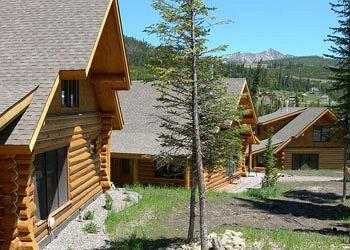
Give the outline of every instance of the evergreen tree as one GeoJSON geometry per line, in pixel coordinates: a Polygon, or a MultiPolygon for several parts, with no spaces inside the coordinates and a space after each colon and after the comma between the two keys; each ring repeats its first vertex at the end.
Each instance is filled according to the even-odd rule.
{"type": "Polygon", "coordinates": [[[225,46],[210,50],[205,46],[210,30],[214,25],[208,24],[210,12],[215,9],[207,7],[201,0],[153,0],[153,6],[159,13],[162,19],[160,22],[147,28],[148,34],[156,34],[163,44],[157,50],[157,56],[152,68],[159,79],[154,83],[160,94],[159,100],[161,104],[157,106],[163,129],[159,137],[163,147],[163,155],[170,158],[174,155],[192,153],[192,174],[190,206],[190,215],[188,235],[188,241],[192,241],[194,237],[194,227],[196,195],[196,187],[198,182],[200,213],[200,233],[202,249],[207,249],[207,232],[205,203],[206,199],[204,184],[204,166],[213,166],[228,165],[234,158],[231,153],[236,151],[241,145],[239,134],[246,128],[239,126],[235,126],[230,129],[220,131],[220,126],[225,124],[229,121],[236,125],[246,112],[234,108],[238,98],[228,93],[228,86],[220,80],[217,70],[211,71],[213,65],[215,70],[222,63],[220,58],[210,56],[212,52],[223,50],[225,46]]]}
{"type": "Polygon", "coordinates": [[[325,56],[333,59],[337,62],[336,66],[329,68],[333,74],[332,80],[334,80],[333,87],[333,91],[339,92],[340,97],[337,105],[335,109],[339,119],[339,124],[344,134],[344,167],[343,190],[343,194],[342,201],[345,202],[346,198],[346,191],[347,159],[350,159],[349,152],[350,128],[350,0],[338,0],[338,3],[331,3],[331,9],[337,14],[339,19],[338,21],[339,27],[331,28],[333,32],[330,36],[329,34],[327,40],[333,43],[329,50],[331,53],[325,56]]]}
{"type": "Polygon", "coordinates": [[[275,185],[277,181],[278,175],[278,173],[276,167],[275,168],[276,162],[276,157],[274,156],[272,142],[272,131],[270,131],[270,132],[267,145],[266,150],[263,154],[263,162],[265,169],[265,175],[262,181],[262,186],[263,188],[276,186],[275,185]]]}
{"type": "Polygon", "coordinates": [[[261,79],[262,61],[260,60],[257,65],[257,67],[254,74],[251,86],[250,85],[250,90],[253,101],[253,103],[257,103],[256,102],[259,92],[259,88],[261,81],[261,79]]]}

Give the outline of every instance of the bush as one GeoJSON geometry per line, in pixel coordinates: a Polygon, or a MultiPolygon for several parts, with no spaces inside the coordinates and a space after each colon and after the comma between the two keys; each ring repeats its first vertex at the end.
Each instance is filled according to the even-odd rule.
{"type": "Polygon", "coordinates": [[[105,195],[105,203],[104,208],[107,210],[111,210],[113,206],[113,200],[111,196],[112,195],[106,194],[105,195]]]}
{"type": "Polygon", "coordinates": [[[97,225],[95,223],[91,222],[87,224],[83,227],[83,231],[87,232],[85,233],[96,234],[97,232],[97,225]]]}
{"type": "Polygon", "coordinates": [[[83,220],[93,220],[94,216],[94,211],[86,211],[83,216],[83,220]]]}

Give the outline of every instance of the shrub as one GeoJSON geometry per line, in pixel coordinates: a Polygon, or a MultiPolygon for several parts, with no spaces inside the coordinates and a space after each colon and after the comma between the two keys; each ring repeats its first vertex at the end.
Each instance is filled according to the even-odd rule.
{"type": "Polygon", "coordinates": [[[265,174],[265,175],[262,181],[262,187],[264,188],[269,187],[273,187],[275,186],[278,179],[278,172],[275,166],[277,161],[275,156],[274,155],[273,151],[274,151],[272,144],[272,131],[270,131],[270,136],[269,134],[268,142],[266,148],[266,150],[263,155],[264,160],[265,174]]]}
{"type": "Polygon", "coordinates": [[[97,225],[95,223],[91,222],[87,224],[83,227],[83,231],[87,232],[85,233],[96,234],[97,232],[97,225]]]}
{"type": "Polygon", "coordinates": [[[104,208],[107,210],[111,210],[113,206],[113,200],[110,194],[105,194],[105,203],[104,208]]]}
{"type": "Polygon", "coordinates": [[[83,216],[83,220],[93,220],[94,216],[94,211],[86,211],[83,216]]]}

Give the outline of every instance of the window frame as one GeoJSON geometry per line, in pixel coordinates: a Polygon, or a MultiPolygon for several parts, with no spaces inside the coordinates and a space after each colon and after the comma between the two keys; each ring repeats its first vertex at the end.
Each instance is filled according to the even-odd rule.
{"type": "Polygon", "coordinates": [[[310,169],[313,169],[318,170],[319,168],[319,154],[317,153],[310,153],[306,154],[300,153],[293,153],[292,156],[292,170],[300,170],[302,165],[301,166],[302,162],[307,162],[310,169]],[[315,163],[316,165],[316,167],[312,167],[315,165],[311,163],[315,163]]]}
{"type": "Polygon", "coordinates": [[[62,108],[75,109],[79,108],[80,104],[80,80],[61,80],[61,106],[62,108]]]}
{"type": "Polygon", "coordinates": [[[69,193],[69,185],[68,146],[62,147],[36,154],[34,162],[35,171],[34,175],[35,189],[35,196],[34,200],[36,204],[39,214],[35,213],[38,221],[42,221],[46,220],[50,215],[55,214],[55,212],[68,204],[70,200],[69,193]],[[53,184],[48,182],[48,160],[47,158],[49,153],[51,154],[55,153],[55,164],[54,168],[55,172],[54,176],[56,180],[57,186],[52,197],[52,201],[56,201],[57,204],[49,204],[48,190],[49,190],[48,186],[53,184]],[[37,171],[38,165],[35,165],[37,159],[43,158],[43,165],[40,165],[41,172],[44,184],[43,189],[39,193],[37,188],[38,184],[37,179],[37,171]],[[63,150],[65,157],[59,159],[60,154],[59,150],[63,150]],[[65,193],[62,193],[61,184],[65,185],[64,190],[65,193]],[[61,178],[63,174],[65,178],[62,182],[61,178]],[[39,204],[44,201],[46,204],[39,204]],[[60,163],[63,165],[60,168],[60,163]]]}
{"type": "Polygon", "coordinates": [[[331,127],[327,125],[315,125],[313,128],[313,142],[330,142],[331,138],[331,127]],[[327,132],[323,131],[325,130],[329,130],[327,132]],[[317,131],[317,135],[316,133],[317,131]]]}
{"type": "Polygon", "coordinates": [[[155,160],[154,169],[154,178],[161,179],[169,179],[180,180],[184,180],[185,176],[186,166],[186,161],[185,159],[177,160],[169,162],[159,159],[160,160],[155,160]],[[174,166],[179,167],[180,163],[183,169],[183,170],[181,174],[180,173],[173,176],[163,176],[165,175],[159,176],[157,170],[161,169],[160,165],[164,166],[162,167],[166,167],[171,168],[169,167],[174,166]]]}

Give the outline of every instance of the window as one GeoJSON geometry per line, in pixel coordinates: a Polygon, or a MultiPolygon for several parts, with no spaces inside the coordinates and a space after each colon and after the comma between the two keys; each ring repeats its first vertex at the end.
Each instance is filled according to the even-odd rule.
{"type": "Polygon", "coordinates": [[[37,218],[42,219],[46,219],[50,213],[61,206],[68,201],[67,178],[67,164],[66,166],[67,151],[66,147],[50,151],[36,155],[34,163],[35,167],[35,200],[37,207],[36,214],[37,218]]]}
{"type": "Polygon", "coordinates": [[[62,107],[79,107],[79,80],[63,80],[62,83],[61,97],[62,103],[62,107]]]}
{"type": "Polygon", "coordinates": [[[177,179],[184,179],[185,164],[184,160],[175,161],[171,162],[166,162],[162,160],[158,160],[156,161],[155,172],[155,177],[158,178],[177,179]]]}
{"type": "Polygon", "coordinates": [[[293,170],[297,170],[302,169],[300,170],[313,169],[318,169],[318,154],[293,154],[292,157],[292,168],[293,170]]]}
{"type": "Polygon", "coordinates": [[[125,174],[131,174],[131,168],[132,168],[131,164],[131,160],[129,159],[122,159],[121,161],[122,169],[122,173],[125,174]]]}
{"type": "Polygon", "coordinates": [[[329,126],[325,126],[317,125],[318,126],[314,126],[313,135],[313,141],[316,142],[329,142],[330,140],[330,128],[329,126]]]}

